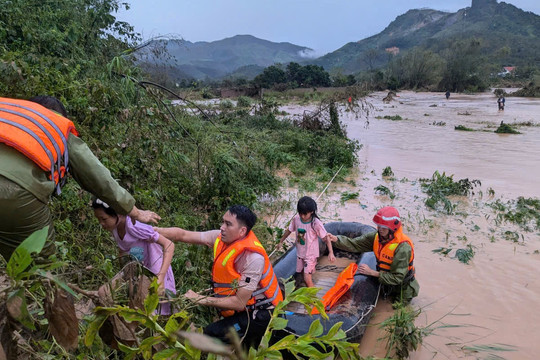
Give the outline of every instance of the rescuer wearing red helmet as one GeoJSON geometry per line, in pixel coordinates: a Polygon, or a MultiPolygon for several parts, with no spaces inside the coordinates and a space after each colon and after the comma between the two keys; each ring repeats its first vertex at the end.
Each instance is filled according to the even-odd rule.
{"type": "Polygon", "coordinates": [[[397,210],[393,207],[388,206],[382,208],[375,214],[373,221],[377,226],[377,232],[369,233],[353,239],[341,235],[331,237],[338,249],[354,252],[360,252],[373,251],[377,260],[377,270],[372,270],[366,263],[359,266],[358,273],[378,278],[383,287],[384,294],[389,296],[395,301],[410,302],[412,298],[418,295],[419,285],[415,278],[414,257],[414,247],[412,241],[403,233],[401,219],[397,210]]]}

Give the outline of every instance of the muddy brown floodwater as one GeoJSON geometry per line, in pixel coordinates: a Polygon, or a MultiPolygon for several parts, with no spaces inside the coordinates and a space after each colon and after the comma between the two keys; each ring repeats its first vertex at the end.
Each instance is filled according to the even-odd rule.
{"type": "MultiPolygon", "coordinates": [[[[415,262],[421,294],[413,301],[413,306],[423,309],[416,323],[419,327],[433,324],[434,332],[425,338],[422,347],[411,355],[411,359],[540,359],[540,276],[536,273],[540,268],[540,231],[526,231],[514,224],[496,221],[496,214],[489,204],[498,199],[505,202],[520,196],[540,198],[540,99],[506,97],[506,110],[498,111],[495,96],[491,93],[472,95],[452,94],[448,101],[442,93],[418,93],[405,91],[389,104],[382,103],[383,92],[373,93],[367,99],[374,107],[368,119],[357,119],[345,111],[340,119],[347,125],[348,137],[359,140],[363,147],[359,152],[359,169],[350,179],[353,184],[333,184],[318,202],[320,215],[323,221],[358,221],[370,224],[376,209],[386,205],[395,206],[400,211],[405,231],[415,243],[415,262]],[[464,178],[481,180],[482,186],[470,197],[453,197],[457,214],[447,215],[424,206],[426,195],[422,190],[418,178],[430,178],[436,170],[454,175],[454,181],[464,178]],[[533,126],[519,126],[520,135],[494,134],[501,121],[510,124],[531,122],[533,126]],[[476,253],[468,266],[454,258],[455,250],[471,244],[476,253]],[[359,198],[341,204],[339,200],[342,191],[359,192],[359,198]],[[395,197],[377,194],[374,188],[382,184],[391,190],[395,197]],[[382,170],[389,165],[392,169],[396,179],[382,178],[382,170]],[[447,257],[432,251],[442,247],[453,248],[447,257]],[[505,232],[518,233],[519,241],[506,240],[505,232]],[[453,130],[459,124],[479,131],[469,132],[453,130]],[[385,115],[399,115],[403,120],[395,121],[384,119],[385,115]],[[477,352],[469,350],[479,346],[493,346],[477,352]]],[[[385,334],[376,326],[392,312],[388,302],[380,302],[360,346],[361,354],[385,357],[384,344],[377,340],[385,334]]],[[[288,194],[293,210],[300,194],[292,190],[288,194]]],[[[290,113],[299,113],[303,108],[287,106],[283,109],[290,113]]],[[[316,198],[319,191],[310,195],[316,198]]]]}

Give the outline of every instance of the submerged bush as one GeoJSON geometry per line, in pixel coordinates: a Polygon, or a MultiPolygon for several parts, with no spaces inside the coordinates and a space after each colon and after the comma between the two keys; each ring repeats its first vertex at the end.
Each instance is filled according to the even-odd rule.
{"type": "Polygon", "coordinates": [[[509,201],[505,204],[499,199],[489,205],[497,212],[496,220],[500,222],[502,221],[506,221],[517,224],[527,231],[532,231],[530,227],[540,230],[540,199],[536,198],[528,198],[520,197],[516,200],[509,201]]]}
{"type": "Polygon", "coordinates": [[[520,132],[514,129],[509,125],[505,123],[501,122],[500,126],[495,130],[495,133],[499,133],[516,134],[521,134],[520,132]]]}
{"type": "Polygon", "coordinates": [[[388,115],[386,115],[382,117],[378,116],[375,118],[380,119],[385,119],[395,121],[399,121],[404,119],[399,115],[392,115],[394,116],[388,115]]]}
{"type": "Polygon", "coordinates": [[[474,194],[473,190],[475,186],[480,186],[481,182],[478,180],[461,179],[456,182],[453,179],[453,175],[447,176],[444,172],[441,174],[436,170],[431,179],[420,179],[422,190],[430,196],[425,201],[426,206],[438,210],[441,203],[444,211],[449,214],[454,213],[455,205],[446,197],[452,195],[457,195],[466,196],[470,194],[474,194]]]}
{"type": "Polygon", "coordinates": [[[415,309],[411,306],[400,303],[396,303],[393,315],[381,323],[380,327],[385,331],[386,349],[386,358],[408,359],[411,352],[417,349],[422,343],[424,338],[432,332],[432,329],[428,327],[424,328],[416,327],[415,320],[421,313],[421,309],[415,309]]]}
{"type": "Polygon", "coordinates": [[[383,177],[387,177],[394,176],[394,172],[392,170],[390,166],[388,166],[384,168],[382,174],[383,177]]]}
{"type": "Polygon", "coordinates": [[[466,127],[462,125],[458,125],[454,127],[456,129],[454,130],[463,131],[475,131],[474,129],[466,127]]]}

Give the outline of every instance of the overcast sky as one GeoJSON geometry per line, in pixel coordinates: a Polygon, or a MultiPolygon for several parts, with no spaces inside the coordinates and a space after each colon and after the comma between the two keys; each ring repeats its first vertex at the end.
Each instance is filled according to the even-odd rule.
{"type": "MultiPolygon", "coordinates": [[[[361,40],[381,32],[393,19],[411,9],[426,8],[452,12],[471,5],[471,0],[381,0],[377,1],[359,0],[168,0],[126,0],[131,6],[130,10],[116,14],[118,20],[127,21],[146,39],[161,35],[173,34],[189,41],[214,41],[240,34],[249,34],[259,38],[276,42],[288,42],[314,49],[318,56],[335,50],[349,42],[361,40]]],[[[505,1],[524,10],[540,14],[540,0],[510,0],[505,1]]]]}

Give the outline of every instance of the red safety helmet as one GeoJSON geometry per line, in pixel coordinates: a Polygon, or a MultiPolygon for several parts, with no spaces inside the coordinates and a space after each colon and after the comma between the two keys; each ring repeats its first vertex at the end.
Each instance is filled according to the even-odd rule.
{"type": "Polygon", "coordinates": [[[376,225],[388,228],[389,229],[394,232],[398,230],[401,226],[401,220],[398,211],[393,207],[388,206],[380,209],[375,215],[373,221],[376,225]]]}

